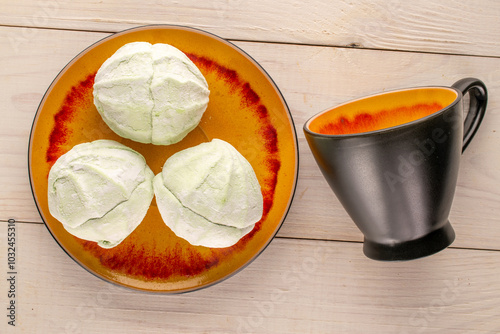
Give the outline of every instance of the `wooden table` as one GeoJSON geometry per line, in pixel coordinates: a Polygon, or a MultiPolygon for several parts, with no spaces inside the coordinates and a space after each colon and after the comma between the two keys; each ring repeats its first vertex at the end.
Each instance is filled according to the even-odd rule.
{"type": "Polygon", "coordinates": [[[462,1],[320,1],[244,1],[240,0],[196,1],[129,0],[123,1],[4,0],[0,4],[0,222],[0,260],[2,271],[0,290],[0,333],[481,333],[500,333],[500,153],[500,3],[494,0],[462,1]],[[52,238],[37,212],[30,188],[27,169],[28,140],[32,121],[41,98],[55,76],[74,56],[91,44],[117,31],[145,24],[176,24],[200,28],[232,41],[257,60],[277,83],[290,107],[299,138],[300,172],[296,194],[290,211],[278,235],[255,261],[235,276],[207,289],[180,295],[154,295],[120,288],[94,277],[69,258],[52,238]],[[458,186],[450,218],[458,236],[451,247],[433,256],[408,262],[388,263],[369,260],[362,253],[362,237],[320,174],[304,138],[302,127],[306,119],[327,107],[361,96],[386,90],[422,85],[450,85],[460,78],[470,76],[482,79],[489,88],[490,97],[487,114],[479,132],[463,156],[458,186]],[[8,297],[8,219],[16,219],[16,298],[8,297]],[[14,299],[16,303],[16,327],[8,325],[9,303],[14,299]]]}

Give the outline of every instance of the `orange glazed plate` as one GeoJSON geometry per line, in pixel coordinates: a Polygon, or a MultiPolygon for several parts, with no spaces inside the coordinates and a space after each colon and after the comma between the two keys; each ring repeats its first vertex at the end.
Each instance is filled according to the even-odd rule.
{"type": "Polygon", "coordinates": [[[298,173],[298,148],[294,124],[285,100],[270,77],[255,60],[231,43],[206,32],[186,27],[165,25],[156,25],[135,28],[114,34],[94,44],[75,57],[58,75],[48,89],[40,104],[32,126],[29,147],[29,171],[31,187],[37,207],[47,228],[66,253],[88,271],[105,280],[130,288],[146,291],[172,293],[191,291],[212,285],[236,273],[247,265],[261,253],[274,237],[282,224],[289,209],[294,194],[298,173]],[[252,165],[260,183],[264,199],[264,214],[253,230],[232,247],[215,249],[192,245],[175,235],[163,222],[154,198],[143,222],[119,245],[110,249],[103,249],[93,242],[80,239],[68,233],[59,221],[50,215],[47,199],[48,174],[55,161],[75,145],[99,139],[111,139],[126,145],[142,154],[155,174],[159,173],[166,159],[179,151],[219,137],[232,144],[252,165]],[[166,146],[139,143],[117,136],[102,120],[93,103],[93,85],[94,77],[101,64],[123,45],[135,41],[171,44],[187,54],[205,76],[211,92],[209,104],[199,125],[179,143],[166,146]]]}

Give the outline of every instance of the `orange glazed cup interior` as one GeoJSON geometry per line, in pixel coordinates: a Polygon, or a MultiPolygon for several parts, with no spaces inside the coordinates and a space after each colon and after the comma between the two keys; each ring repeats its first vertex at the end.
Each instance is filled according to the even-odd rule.
{"type": "Polygon", "coordinates": [[[372,132],[397,126],[423,118],[441,110],[456,100],[459,96],[453,89],[442,87],[428,87],[424,88],[416,88],[383,93],[345,103],[334,108],[326,110],[310,120],[306,125],[309,130],[316,133],[327,135],[345,135],[372,132]]]}

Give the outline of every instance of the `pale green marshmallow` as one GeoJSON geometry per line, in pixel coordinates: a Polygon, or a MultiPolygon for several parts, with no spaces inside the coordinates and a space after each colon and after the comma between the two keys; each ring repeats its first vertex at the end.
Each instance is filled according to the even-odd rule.
{"type": "Polygon", "coordinates": [[[251,165],[230,143],[214,138],[211,142],[192,147],[179,152],[170,157],[164,164],[162,172],[155,177],[154,187],[159,209],[166,224],[178,235],[186,239],[190,242],[209,247],[228,247],[220,245],[219,237],[228,239],[226,244],[233,244],[250,231],[261,218],[263,213],[263,199],[259,182],[251,165]]]}
{"type": "Polygon", "coordinates": [[[94,86],[94,104],[104,120],[113,131],[123,137],[143,143],[151,143],[159,145],[166,145],[178,142],[199,124],[201,118],[207,107],[209,99],[209,93],[208,85],[203,75],[193,62],[183,53],[173,46],[161,43],[152,45],[146,42],[134,42],[125,45],[103,63],[96,75],[94,86]]]}
{"type": "Polygon", "coordinates": [[[50,213],[61,222],[67,231],[80,238],[97,242],[101,247],[109,248],[115,246],[125,239],[141,222],[146,214],[154,194],[152,186],[153,173],[147,165],[144,158],[137,152],[119,143],[109,140],[98,140],[93,142],[76,145],[68,152],[59,158],[49,172],[48,185],[48,201],[50,213]]]}
{"type": "Polygon", "coordinates": [[[158,174],[154,179],[153,184],[158,208],[165,223],[177,236],[184,239],[193,245],[214,248],[220,248],[229,247],[237,243],[243,236],[247,234],[254,228],[254,224],[242,229],[213,223],[202,216],[194,212],[182,205],[174,195],[164,186],[161,174],[158,174]]]}

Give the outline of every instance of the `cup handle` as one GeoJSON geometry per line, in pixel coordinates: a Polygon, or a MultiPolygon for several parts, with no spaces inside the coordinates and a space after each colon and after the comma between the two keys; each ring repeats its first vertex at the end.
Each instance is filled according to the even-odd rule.
{"type": "Polygon", "coordinates": [[[462,153],[463,153],[471,141],[478,129],[484,117],[486,110],[488,95],[486,87],[482,81],[474,78],[464,78],[451,85],[462,92],[462,95],[469,93],[470,98],[469,109],[464,122],[464,131],[462,153]]]}

